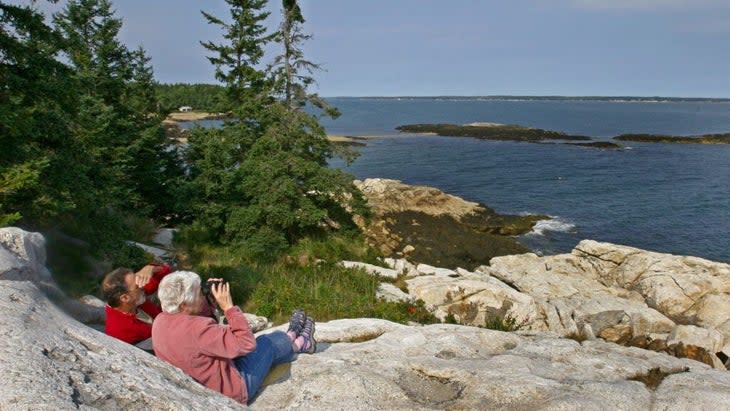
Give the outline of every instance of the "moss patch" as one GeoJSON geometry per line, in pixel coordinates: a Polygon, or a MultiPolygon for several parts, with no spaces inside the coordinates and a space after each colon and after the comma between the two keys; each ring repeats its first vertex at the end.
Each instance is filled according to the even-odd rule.
{"type": "Polygon", "coordinates": [[[473,269],[481,265],[487,264],[491,258],[498,256],[525,253],[530,251],[508,235],[518,235],[529,231],[542,216],[499,216],[486,212],[468,216],[460,221],[448,215],[434,216],[412,210],[398,213],[390,213],[384,216],[388,230],[402,239],[401,245],[412,245],[415,249],[407,255],[412,260],[441,267],[473,269]]]}
{"type": "Polygon", "coordinates": [[[652,391],[656,390],[663,380],[669,375],[681,373],[690,371],[687,367],[680,370],[674,371],[662,371],[658,366],[657,368],[653,368],[646,372],[647,373],[637,375],[633,377],[629,378],[629,380],[642,382],[652,391]]]}

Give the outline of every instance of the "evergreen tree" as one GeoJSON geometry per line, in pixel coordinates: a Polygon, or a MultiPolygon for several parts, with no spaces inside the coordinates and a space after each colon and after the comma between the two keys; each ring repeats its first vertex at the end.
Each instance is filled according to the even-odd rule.
{"type": "Polygon", "coordinates": [[[208,239],[229,240],[230,236],[226,227],[229,217],[235,209],[247,206],[247,198],[235,182],[247,153],[255,140],[260,136],[265,128],[265,108],[269,101],[269,83],[264,72],[257,67],[264,54],[263,47],[271,38],[262,22],[270,15],[262,11],[266,0],[226,0],[230,7],[230,23],[202,11],[207,23],[219,26],[223,32],[224,43],[200,42],[204,47],[214,53],[208,59],[216,68],[216,78],[226,85],[226,109],[233,114],[235,121],[228,121],[222,129],[194,130],[189,140],[187,159],[192,166],[191,171],[193,192],[197,195],[194,208],[197,220],[193,226],[196,232],[204,233],[208,239]]]}
{"type": "Polygon", "coordinates": [[[275,57],[273,67],[279,91],[283,94],[283,102],[292,109],[303,109],[307,102],[320,109],[327,115],[333,118],[339,117],[339,113],[335,108],[330,106],[315,93],[308,93],[308,88],[316,83],[312,75],[317,71],[322,70],[321,66],[305,59],[302,47],[303,43],[311,39],[312,35],[303,33],[302,25],[305,21],[300,8],[296,0],[282,0],[282,21],[278,31],[275,36],[276,41],[282,45],[283,53],[275,57]]]}
{"type": "Polygon", "coordinates": [[[130,56],[126,48],[116,39],[122,24],[121,20],[114,18],[110,2],[106,0],[73,0],[68,2],[64,10],[54,16],[54,22],[65,38],[65,50],[74,72],[74,78],[80,98],[78,115],[75,119],[75,132],[87,151],[91,177],[95,183],[97,194],[106,199],[105,203],[119,210],[127,204],[138,204],[142,200],[135,195],[127,178],[132,159],[127,149],[136,137],[129,118],[129,110],[122,102],[126,82],[131,80],[130,56]]]}
{"type": "MultiPolygon", "coordinates": [[[[192,227],[195,231],[208,233],[209,237],[245,247],[250,252],[270,255],[306,236],[352,224],[349,211],[360,197],[351,183],[351,177],[327,166],[327,161],[332,155],[332,147],[316,117],[302,111],[302,92],[311,81],[292,75],[290,83],[279,82],[274,74],[256,68],[263,56],[263,45],[274,37],[281,39],[280,34],[266,35],[262,22],[268,14],[260,12],[266,1],[226,0],[232,8],[233,23],[226,23],[205,13],[208,22],[222,26],[227,43],[220,45],[202,43],[216,54],[208,59],[217,66],[217,78],[226,83],[235,121],[227,122],[222,129],[197,130],[191,139],[189,155],[196,192],[203,194],[196,201],[200,214],[192,227]],[[280,89],[277,84],[291,85],[290,99],[276,100],[280,89]]],[[[289,61],[292,67],[301,67],[302,56],[293,52],[292,46],[289,61]]],[[[291,13],[292,21],[303,21],[303,17],[291,13]]]]}
{"type": "Polygon", "coordinates": [[[181,174],[181,170],[167,141],[161,124],[162,118],[157,111],[152,70],[149,61],[143,50],[130,51],[117,39],[123,22],[116,18],[108,0],[70,0],[62,12],[54,16],[54,21],[65,39],[65,50],[74,72],[74,78],[79,96],[78,114],[75,118],[75,133],[87,152],[90,178],[94,182],[96,195],[100,197],[103,204],[91,212],[88,218],[104,218],[98,213],[134,213],[159,217],[173,211],[169,180],[181,174]]]}
{"type": "Polygon", "coordinates": [[[160,111],[165,112],[175,111],[182,106],[190,106],[197,111],[204,111],[217,113],[226,111],[225,96],[226,89],[222,85],[206,84],[193,84],[178,83],[174,84],[156,84],[155,90],[160,106],[160,111]]]}
{"type": "Polygon", "coordinates": [[[225,0],[230,7],[231,22],[227,23],[223,20],[203,11],[202,14],[209,24],[220,26],[225,42],[219,45],[209,41],[200,43],[207,49],[215,54],[207,58],[216,67],[215,78],[227,86],[228,101],[235,116],[242,120],[258,113],[249,110],[259,110],[261,101],[269,97],[270,85],[266,73],[257,67],[264,55],[264,47],[273,37],[267,30],[263,23],[271,13],[262,11],[268,0],[225,0]]]}
{"type": "Polygon", "coordinates": [[[15,223],[32,229],[55,224],[58,216],[76,209],[84,200],[89,181],[85,176],[83,153],[73,140],[68,122],[76,103],[72,85],[68,80],[71,71],[56,59],[59,49],[60,40],[56,33],[44,23],[43,16],[28,7],[20,7],[0,2],[0,148],[0,225],[15,223]]]}
{"type": "Polygon", "coordinates": [[[178,219],[184,218],[189,213],[188,196],[183,183],[184,172],[178,152],[167,138],[162,123],[166,111],[159,111],[153,72],[149,59],[143,49],[139,48],[130,55],[131,80],[126,86],[123,104],[128,107],[137,137],[128,148],[128,155],[131,160],[128,177],[133,185],[133,189],[141,199],[138,209],[146,210],[154,218],[178,219]]]}

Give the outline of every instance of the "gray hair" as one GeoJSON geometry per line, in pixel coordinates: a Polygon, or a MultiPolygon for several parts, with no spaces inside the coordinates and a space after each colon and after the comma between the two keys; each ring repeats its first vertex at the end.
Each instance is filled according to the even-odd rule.
{"type": "Polygon", "coordinates": [[[176,313],[180,311],[180,304],[185,303],[188,305],[193,305],[199,291],[201,280],[198,274],[190,271],[176,271],[163,278],[159,285],[158,292],[158,297],[160,301],[162,310],[167,313],[176,313]]]}

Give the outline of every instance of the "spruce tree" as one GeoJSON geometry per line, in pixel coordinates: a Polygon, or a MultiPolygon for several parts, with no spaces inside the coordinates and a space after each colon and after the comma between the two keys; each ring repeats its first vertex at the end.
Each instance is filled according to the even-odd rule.
{"type": "Polygon", "coordinates": [[[95,184],[95,193],[101,200],[101,207],[91,210],[88,218],[108,218],[103,213],[126,213],[159,217],[173,211],[169,180],[181,174],[181,170],[165,137],[161,122],[163,116],[158,113],[154,90],[152,69],[143,49],[131,51],[117,39],[123,22],[115,16],[109,0],[70,0],[63,11],[54,16],[54,22],[64,37],[66,54],[73,70],[79,99],[78,114],[74,119],[76,136],[86,150],[90,177],[95,184]]]}
{"type": "Polygon", "coordinates": [[[277,86],[286,105],[292,109],[303,109],[308,102],[323,111],[325,115],[335,118],[339,116],[337,109],[329,105],[315,93],[309,93],[308,88],[316,83],[313,74],[322,69],[320,65],[305,59],[302,47],[304,43],[312,38],[312,34],[305,34],[302,27],[305,21],[300,8],[296,0],[282,0],[282,21],[278,31],[275,35],[276,41],[282,46],[282,54],[276,56],[272,65],[273,73],[276,79],[277,86]]]}
{"type": "Polygon", "coordinates": [[[223,33],[224,43],[218,44],[208,41],[200,43],[214,54],[207,59],[216,67],[215,76],[217,80],[226,85],[229,107],[237,118],[242,120],[257,116],[261,101],[267,99],[270,93],[270,83],[265,72],[258,67],[264,55],[264,46],[273,39],[273,34],[268,34],[264,22],[271,13],[262,11],[268,0],[224,0],[230,7],[230,23],[203,11],[202,14],[209,24],[213,24],[219,26],[223,33]]]}
{"type": "MultiPolygon", "coordinates": [[[[349,212],[360,197],[352,185],[351,177],[326,165],[333,152],[332,147],[316,117],[301,110],[306,99],[306,87],[312,82],[302,77],[291,76],[288,84],[269,66],[268,71],[258,68],[263,56],[263,45],[273,38],[284,39],[279,33],[267,34],[262,23],[268,13],[260,12],[266,2],[261,0],[228,0],[233,21],[229,24],[204,12],[206,20],[223,28],[226,44],[203,43],[214,55],[208,59],[217,67],[217,78],[226,84],[234,120],[225,123],[221,129],[198,130],[191,139],[190,156],[196,191],[203,194],[197,201],[197,210],[201,212],[193,228],[214,238],[243,247],[252,253],[270,255],[289,246],[304,237],[352,224],[349,212]],[[289,98],[277,99],[282,89],[280,85],[291,85],[289,98]]],[[[304,59],[292,47],[287,61],[296,67],[304,59]]],[[[293,22],[300,22],[304,19],[291,14],[293,22]]]]}
{"type": "Polygon", "coordinates": [[[194,130],[189,140],[187,160],[191,165],[192,190],[196,195],[193,209],[197,217],[192,229],[209,240],[227,241],[236,236],[226,227],[230,216],[237,209],[248,207],[248,198],[236,182],[240,179],[240,167],[255,140],[262,134],[266,126],[265,116],[266,106],[269,102],[270,86],[265,73],[257,67],[264,54],[264,46],[271,38],[263,24],[269,13],[263,11],[266,0],[226,0],[230,8],[230,23],[205,12],[201,12],[208,23],[220,26],[224,40],[220,45],[209,41],[200,43],[214,54],[207,58],[216,68],[215,77],[226,86],[226,101],[223,106],[233,117],[233,121],[227,121],[222,129],[194,130]]]}
{"type": "Polygon", "coordinates": [[[75,143],[68,120],[73,114],[77,101],[73,92],[73,84],[69,82],[70,70],[57,60],[61,40],[55,32],[45,24],[43,16],[28,7],[20,7],[0,2],[0,148],[0,225],[16,223],[32,230],[56,224],[59,217],[75,210],[84,202],[89,183],[86,177],[83,153],[75,143]]]}

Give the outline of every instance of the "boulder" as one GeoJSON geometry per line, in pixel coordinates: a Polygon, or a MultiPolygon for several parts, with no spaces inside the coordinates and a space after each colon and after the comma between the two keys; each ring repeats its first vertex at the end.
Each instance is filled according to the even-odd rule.
{"type": "Polygon", "coordinates": [[[340,264],[346,268],[358,268],[363,269],[367,272],[371,274],[381,276],[381,277],[394,279],[398,278],[399,272],[393,269],[378,266],[371,264],[359,262],[349,261],[342,261],[340,264]]]}
{"type": "Polygon", "coordinates": [[[403,291],[394,285],[390,283],[381,283],[378,288],[376,293],[376,297],[383,300],[391,302],[405,302],[414,303],[416,299],[415,297],[403,291]]]}
{"type": "Polygon", "coordinates": [[[10,280],[31,281],[50,298],[64,310],[78,320],[87,323],[99,324],[105,321],[105,313],[103,307],[85,304],[80,301],[69,299],[54,280],[50,272],[45,266],[46,262],[45,239],[40,233],[28,232],[15,227],[0,228],[0,280],[10,280]]]}
{"type": "Polygon", "coordinates": [[[534,318],[545,318],[545,328],[565,336],[589,330],[587,337],[600,337],[613,342],[629,344],[635,339],[644,340],[651,334],[671,332],[676,323],[647,304],[639,293],[615,286],[609,286],[600,281],[602,273],[616,267],[617,255],[623,255],[624,247],[615,252],[606,249],[598,261],[586,261],[583,257],[572,254],[542,257],[530,253],[521,255],[499,257],[492,259],[490,266],[479,267],[478,272],[496,277],[535,299],[540,304],[543,314],[534,318]]]}
{"type": "Polygon", "coordinates": [[[433,275],[438,276],[457,277],[458,275],[456,271],[450,269],[431,266],[431,265],[421,263],[416,266],[416,271],[421,275],[433,275]]]}
{"type": "Polygon", "coordinates": [[[458,197],[445,193],[435,188],[430,187],[404,184],[397,180],[374,178],[362,180],[355,180],[354,184],[365,196],[372,211],[378,215],[382,215],[395,212],[410,211],[416,211],[435,216],[445,214],[458,218],[484,208],[477,203],[466,201],[458,197]]]}
{"type": "Polygon", "coordinates": [[[33,283],[26,281],[0,281],[0,320],[3,324],[0,333],[3,343],[0,347],[0,375],[4,376],[0,388],[0,403],[3,409],[55,409],[145,410],[154,409],[177,410],[202,409],[241,409],[240,404],[197,383],[178,369],[131,345],[124,343],[79,323],[53,305],[33,283]]]}
{"type": "Polygon", "coordinates": [[[165,248],[170,249],[174,249],[173,240],[176,230],[171,228],[160,228],[156,233],[152,240],[153,243],[165,248]]]}
{"type": "Polygon", "coordinates": [[[384,258],[384,261],[387,266],[395,270],[400,274],[403,274],[407,276],[415,276],[420,275],[416,268],[416,266],[405,259],[384,258]]]}
{"type": "Polygon", "coordinates": [[[172,265],[175,265],[177,258],[175,252],[165,248],[156,247],[132,241],[128,241],[127,243],[135,246],[141,249],[145,252],[152,255],[157,261],[165,262],[172,265]]]}
{"type": "Polygon", "coordinates": [[[494,256],[527,252],[526,248],[517,242],[512,236],[527,233],[543,216],[516,216],[500,215],[488,207],[453,196],[431,187],[404,184],[397,180],[379,179],[368,179],[354,182],[363,194],[372,212],[370,219],[355,218],[355,222],[363,229],[369,245],[380,250],[384,255],[392,257],[405,257],[409,260],[448,268],[465,267],[470,269],[486,263],[494,256]]]}
{"type": "Polygon", "coordinates": [[[716,368],[726,370],[725,366],[716,354],[722,351],[725,344],[725,338],[720,332],[714,329],[708,329],[690,325],[679,325],[672,330],[667,337],[666,341],[667,351],[679,357],[690,358],[712,365],[716,368]]]}
{"type": "Polygon", "coordinates": [[[461,324],[479,326],[484,326],[489,320],[513,318],[520,325],[531,325],[533,329],[547,329],[539,326],[545,322],[539,320],[540,315],[538,307],[533,298],[526,294],[518,292],[495,278],[490,277],[476,278],[464,278],[452,270],[453,275],[425,275],[406,280],[410,295],[425,302],[428,307],[432,307],[439,312],[438,318],[448,315],[452,316],[461,324]]]}
{"type": "Polygon", "coordinates": [[[49,270],[45,266],[46,260],[45,239],[40,233],[28,232],[16,227],[5,227],[0,229],[0,279],[9,280],[26,280],[38,283],[52,281],[52,276],[49,270]]]}
{"type": "MultiPolygon", "coordinates": [[[[719,362],[715,354],[720,352],[730,357],[730,265],[692,257],[658,253],[620,245],[584,240],[579,243],[570,254],[542,257],[531,253],[493,258],[488,266],[479,267],[477,271],[497,278],[536,299],[542,308],[549,329],[567,336],[575,332],[589,331],[588,336],[597,336],[612,341],[646,347],[662,347],[677,355],[687,355],[693,358],[702,358],[709,364],[716,366],[719,362]],[[707,347],[697,349],[708,354],[695,354],[696,349],[677,343],[670,349],[651,335],[670,333],[676,324],[704,327],[703,336],[715,335],[718,330],[723,336],[718,351],[713,352],[707,347]]],[[[703,347],[692,343],[691,347],[703,347]]]]}
{"type": "Polygon", "coordinates": [[[249,313],[244,312],[244,315],[249,323],[250,328],[253,332],[257,332],[271,327],[273,323],[269,321],[267,317],[259,316],[249,313]]]}

